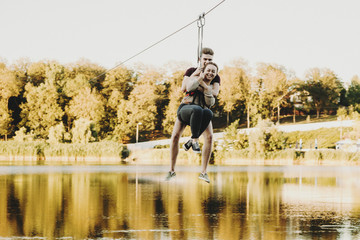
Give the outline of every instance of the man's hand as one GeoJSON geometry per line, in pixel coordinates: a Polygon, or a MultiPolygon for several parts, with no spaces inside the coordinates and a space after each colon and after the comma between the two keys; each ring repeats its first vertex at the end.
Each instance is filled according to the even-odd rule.
{"type": "Polygon", "coordinates": [[[203,72],[203,68],[202,67],[198,67],[193,73],[191,76],[201,76],[199,75],[203,72]]]}

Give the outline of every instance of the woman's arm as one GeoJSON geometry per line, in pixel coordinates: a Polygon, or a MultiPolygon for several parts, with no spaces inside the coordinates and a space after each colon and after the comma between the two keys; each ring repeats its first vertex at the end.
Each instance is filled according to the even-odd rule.
{"type": "Polygon", "coordinates": [[[212,92],[213,96],[215,96],[216,97],[219,93],[220,88],[220,84],[216,82],[212,85],[212,92]]]}
{"type": "Polygon", "coordinates": [[[215,98],[213,94],[213,87],[212,85],[208,85],[203,81],[200,82],[200,86],[202,89],[202,93],[203,91],[206,106],[210,108],[211,107],[215,104],[215,98]]]}
{"type": "Polygon", "coordinates": [[[215,99],[213,95],[211,94],[204,94],[205,103],[208,108],[211,108],[215,103],[215,99]]]}
{"type": "Polygon", "coordinates": [[[214,83],[214,84],[209,86],[207,85],[202,81],[203,82],[200,82],[199,86],[201,87],[199,88],[201,92],[204,92],[212,94],[215,98],[219,93],[220,86],[219,83],[214,83]]]}
{"type": "Polygon", "coordinates": [[[202,72],[201,68],[197,68],[190,76],[184,76],[181,89],[183,92],[194,91],[199,87],[200,82],[203,78],[202,72]]]}
{"type": "Polygon", "coordinates": [[[203,76],[201,75],[197,77],[184,77],[182,90],[185,91],[189,92],[190,91],[195,91],[199,86],[203,79],[203,76]]]}

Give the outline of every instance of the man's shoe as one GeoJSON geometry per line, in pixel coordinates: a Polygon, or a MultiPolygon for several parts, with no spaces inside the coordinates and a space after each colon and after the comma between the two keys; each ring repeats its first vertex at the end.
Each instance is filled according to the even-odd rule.
{"type": "Polygon", "coordinates": [[[183,147],[185,151],[188,151],[192,146],[192,140],[190,140],[184,144],[183,147]]]}
{"type": "Polygon", "coordinates": [[[197,153],[201,153],[200,146],[199,147],[199,142],[193,142],[192,145],[193,152],[197,153]]]}
{"type": "Polygon", "coordinates": [[[169,181],[173,178],[175,178],[176,174],[175,172],[170,172],[172,171],[168,172],[167,177],[166,175],[165,181],[169,181]]]}
{"type": "Polygon", "coordinates": [[[200,179],[206,181],[208,183],[210,183],[210,180],[207,174],[207,173],[202,174],[204,173],[200,173],[199,178],[200,179]]]}

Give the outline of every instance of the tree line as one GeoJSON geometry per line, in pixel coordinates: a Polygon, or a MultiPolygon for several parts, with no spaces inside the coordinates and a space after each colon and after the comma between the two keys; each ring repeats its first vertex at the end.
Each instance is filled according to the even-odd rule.
{"type": "MultiPolygon", "coordinates": [[[[180,90],[184,72],[189,65],[182,63],[176,63],[160,69],[139,64],[132,67],[122,66],[101,75],[108,69],[84,59],[74,63],[64,65],[54,61],[31,62],[24,58],[11,65],[0,61],[0,135],[3,139],[12,138],[23,140],[45,139],[50,142],[63,142],[84,143],[103,140],[126,142],[135,141],[136,128],[140,126],[142,139],[150,139],[165,135],[170,136],[176,117],[176,111],[184,94],[180,90]]],[[[249,127],[255,126],[260,119],[272,119],[277,122],[283,115],[290,115],[295,111],[307,114],[314,112],[319,116],[330,111],[335,112],[339,107],[352,105],[356,110],[360,110],[360,79],[355,75],[348,87],[329,69],[310,68],[303,80],[283,66],[265,63],[259,63],[255,69],[250,68],[246,61],[239,59],[223,67],[219,73],[221,80],[221,88],[214,111],[218,117],[225,117],[227,124],[238,119],[249,127]]]]}

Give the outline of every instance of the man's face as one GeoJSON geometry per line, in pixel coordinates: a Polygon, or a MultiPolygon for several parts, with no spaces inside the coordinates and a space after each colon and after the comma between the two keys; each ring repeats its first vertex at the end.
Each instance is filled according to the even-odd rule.
{"type": "Polygon", "coordinates": [[[200,61],[201,65],[201,67],[205,67],[203,66],[208,62],[212,61],[213,57],[213,55],[206,54],[202,54],[200,61]]]}

